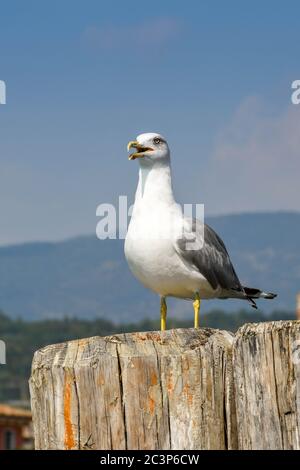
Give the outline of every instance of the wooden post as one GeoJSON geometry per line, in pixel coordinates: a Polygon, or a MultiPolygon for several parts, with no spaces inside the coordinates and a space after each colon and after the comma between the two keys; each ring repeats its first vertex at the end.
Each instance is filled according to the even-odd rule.
{"type": "Polygon", "coordinates": [[[237,447],[237,431],[233,392],[232,353],[233,334],[205,328],[200,330],[182,329],[158,332],[123,334],[103,338],[97,337],[49,346],[35,353],[30,385],[36,449],[233,449],[237,447]]]}
{"type": "Polygon", "coordinates": [[[209,329],[183,329],[158,332],[123,334],[104,338],[98,337],[46,347],[35,354],[30,382],[36,449],[217,449],[300,449],[300,321],[281,321],[244,325],[235,336],[228,332],[209,329]]]}
{"type": "Polygon", "coordinates": [[[300,321],[280,321],[274,322],[244,325],[237,333],[233,350],[233,363],[238,431],[239,449],[300,449],[300,321]]]}

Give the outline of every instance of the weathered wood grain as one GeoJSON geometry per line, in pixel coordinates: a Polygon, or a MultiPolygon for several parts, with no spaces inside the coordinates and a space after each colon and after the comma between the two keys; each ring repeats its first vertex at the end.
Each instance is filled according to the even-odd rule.
{"type": "Polygon", "coordinates": [[[300,449],[300,321],[281,321],[255,324],[246,324],[237,332],[233,349],[233,363],[238,430],[238,445],[240,449],[300,449]]]}
{"type": "Polygon", "coordinates": [[[47,347],[35,353],[30,384],[32,406],[35,434],[36,449],[231,449],[237,448],[237,434],[232,365],[232,351],[233,335],[227,332],[209,329],[180,329],[161,332],[122,334],[103,338],[97,337],[47,347]]]}

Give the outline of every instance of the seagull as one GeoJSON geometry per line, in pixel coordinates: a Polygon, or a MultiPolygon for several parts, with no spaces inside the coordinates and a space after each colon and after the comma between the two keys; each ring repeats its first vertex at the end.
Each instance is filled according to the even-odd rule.
{"type": "Polygon", "coordinates": [[[181,205],[176,202],[173,195],[169,146],[164,137],[156,133],[144,133],[128,143],[127,150],[132,152],[128,160],[139,160],[139,179],[132,214],[125,241],[124,252],[130,269],[135,277],[146,287],[160,296],[160,308],[161,330],[166,330],[167,308],[166,297],[174,297],[193,301],[194,313],[194,327],[199,329],[199,320],[201,299],[225,298],[246,299],[256,309],[255,299],[261,298],[270,299],[276,298],[276,294],[268,293],[258,289],[246,287],[242,285],[235,271],[226,248],[222,240],[210,226],[197,219],[184,215],[181,205]]]}

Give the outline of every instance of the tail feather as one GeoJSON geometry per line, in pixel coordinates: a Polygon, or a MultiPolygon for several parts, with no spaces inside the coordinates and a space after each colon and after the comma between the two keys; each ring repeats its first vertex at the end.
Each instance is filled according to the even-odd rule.
{"type": "Polygon", "coordinates": [[[245,299],[250,302],[251,306],[256,309],[258,308],[254,299],[264,298],[267,299],[273,299],[278,296],[277,295],[277,294],[265,292],[255,288],[251,288],[243,286],[239,286],[238,288],[232,288],[230,293],[234,295],[225,296],[222,298],[234,298],[245,299]]]}
{"type": "Polygon", "coordinates": [[[252,307],[256,309],[257,309],[257,306],[254,300],[253,299],[263,298],[268,299],[273,299],[278,295],[273,293],[268,293],[255,288],[253,288],[243,287],[243,289],[248,301],[250,302],[252,307]]]}
{"type": "Polygon", "coordinates": [[[246,298],[254,309],[258,309],[256,302],[250,297],[248,295],[246,298]]]}
{"type": "Polygon", "coordinates": [[[243,287],[245,293],[247,297],[256,298],[274,299],[277,295],[278,294],[271,293],[267,293],[258,289],[254,288],[243,287]]]}

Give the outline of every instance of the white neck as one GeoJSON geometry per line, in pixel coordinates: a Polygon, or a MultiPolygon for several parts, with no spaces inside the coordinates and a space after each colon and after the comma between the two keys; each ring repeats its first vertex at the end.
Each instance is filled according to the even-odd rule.
{"type": "Polygon", "coordinates": [[[135,199],[135,204],[140,203],[145,204],[155,204],[160,203],[171,204],[175,202],[173,194],[172,185],[170,161],[165,162],[155,162],[152,166],[148,166],[141,164],[139,172],[139,179],[135,199]]]}

